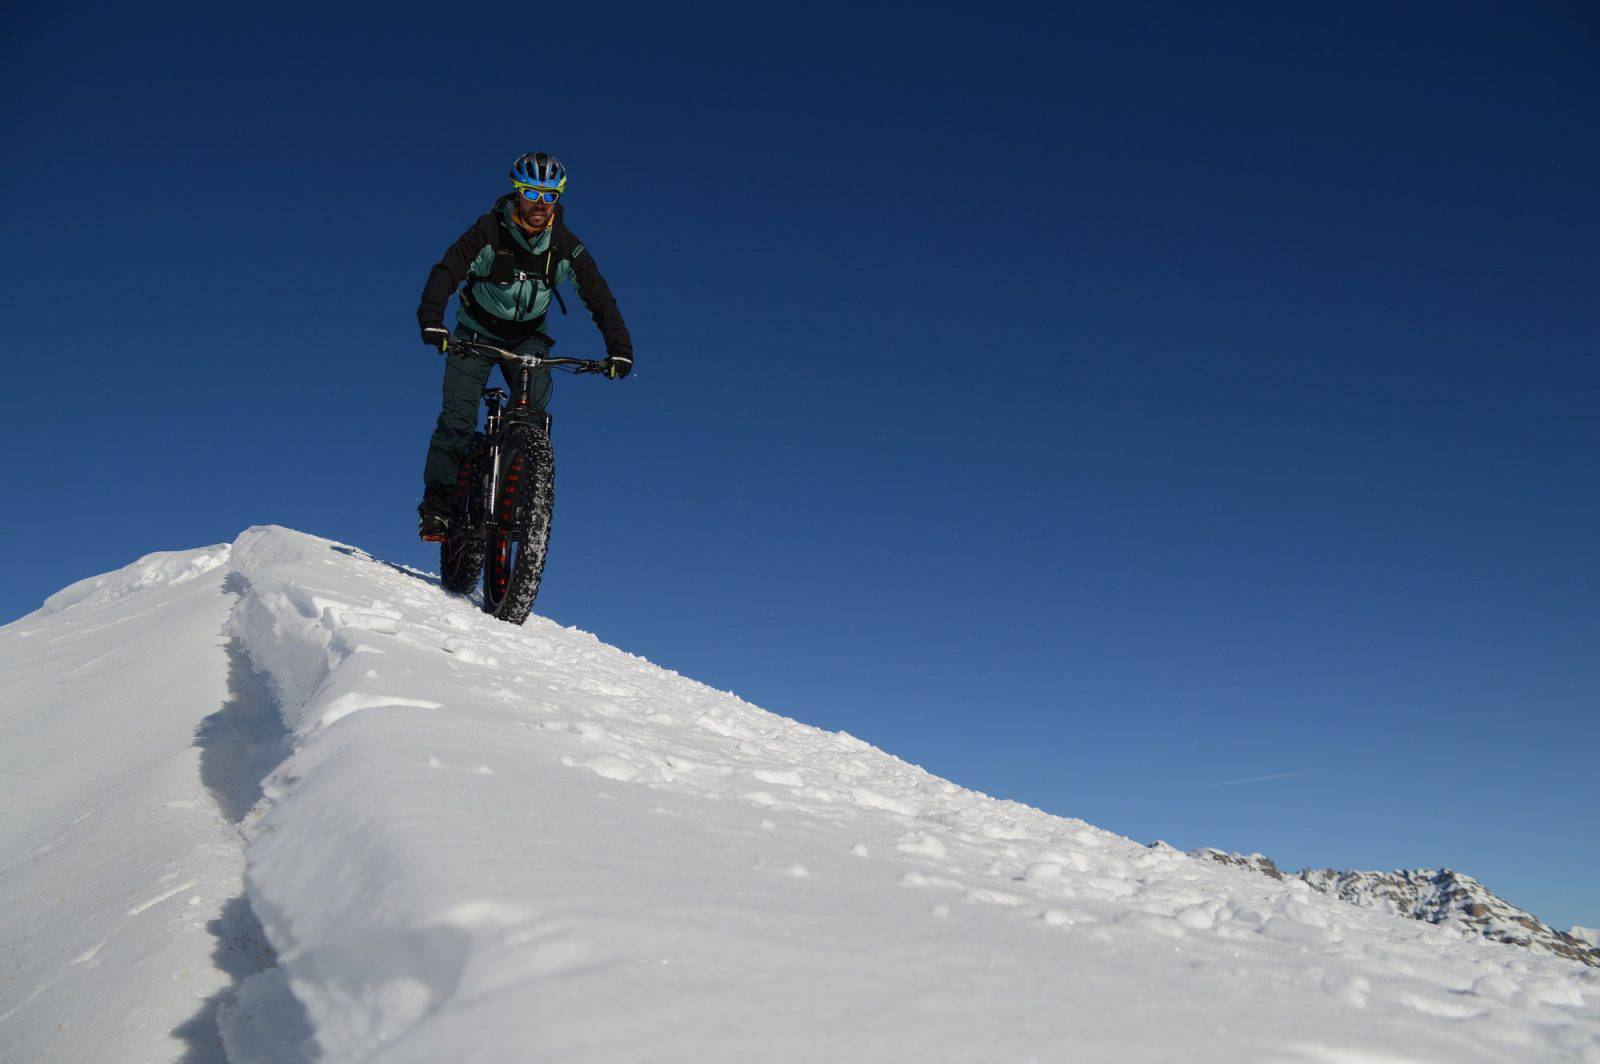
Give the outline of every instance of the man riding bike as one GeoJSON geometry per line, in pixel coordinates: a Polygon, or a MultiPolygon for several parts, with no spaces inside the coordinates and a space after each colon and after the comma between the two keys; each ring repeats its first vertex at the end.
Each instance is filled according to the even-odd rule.
{"type": "MultiPolygon", "coordinates": [[[[555,156],[540,152],[521,155],[509,171],[513,191],[500,197],[444,254],[427,277],[417,314],[423,343],[443,352],[452,338],[442,322],[449,297],[465,282],[456,316],[455,336],[526,354],[543,354],[551,343],[542,331],[551,297],[566,311],[557,286],[570,279],[603,337],[606,354],[601,370],[610,379],[626,378],[632,367],[632,341],[610,289],[584,245],[564,224],[562,198],[568,174],[555,156]]],[[[448,535],[450,506],[459,466],[477,426],[479,400],[493,365],[489,357],[470,352],[445,361],[442,408],[430,441],[424,469],[424,496],[419,509],[419,535],[428,541],[448,535]]],[[[549,371],[541,368],[533,388],[533,401],[541,411],[547,404],[552,386],[549,371]]]]}

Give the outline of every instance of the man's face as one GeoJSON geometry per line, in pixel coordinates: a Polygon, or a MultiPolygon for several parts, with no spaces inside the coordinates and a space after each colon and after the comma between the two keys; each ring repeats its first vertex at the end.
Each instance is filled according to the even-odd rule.
{"type": "Polygon", "coordinates": [[[533,229],[542,229],[547,227],[555,210],[555,204],[538,201],[532,201],[521,195],[517,196],[517,208],[519,216],[524,223],[533,229]]]}

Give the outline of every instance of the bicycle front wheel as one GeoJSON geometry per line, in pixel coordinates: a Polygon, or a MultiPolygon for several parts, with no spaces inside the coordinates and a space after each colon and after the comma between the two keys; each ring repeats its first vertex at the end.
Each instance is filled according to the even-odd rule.
{"type": "Polygon", "coordinates": [[[545,564],[553,507],[553,456],[549,435],[544,429],[530,425],[514,425],[505,430],[502,439],[496,527],[487,534],[485,556],[483,610],[504,621],[520,625],[526,620],[537,594],[545,564]]]}

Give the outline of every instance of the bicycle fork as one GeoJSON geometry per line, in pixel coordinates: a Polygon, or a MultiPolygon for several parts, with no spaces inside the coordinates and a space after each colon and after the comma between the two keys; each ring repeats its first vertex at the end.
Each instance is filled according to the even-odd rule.
{"type": "Polygon", "coordinates": [[[485,434],[487,446],[485,454],[483,496],[485,500],[484,517],[485,528],[492,528],[497,524],[498,502],[497,494],[499,462],[500,432],[503,409],[502,403],[508,395],[500,388],[485,388],[483,394],[487,407],[485,434]]]}

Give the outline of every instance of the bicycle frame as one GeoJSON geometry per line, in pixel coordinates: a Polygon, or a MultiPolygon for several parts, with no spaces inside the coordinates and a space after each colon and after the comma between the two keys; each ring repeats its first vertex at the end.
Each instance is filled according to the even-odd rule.
{"type": "Polygon", "coordinates": [[[477,341],[452,340],[447,350],[463,349],[483,354],[498,362],[513,386],[514,394],[510,396],[501,388],[485,388],[482,393],[487,407],[485,437],[488,447],[485,466],[486,482],[484,486],[485,511],[484,532],[499,529],[498,504],[500,442],[503,419],[510,418],[534,424],[548,435],[552,423],[548,412],[537,410],[532,403],[533,372],[542,367],[569,370],[576,373],[598,372],[600,361],[525,355],[477,341]]]}
{"type": "Polygon", "coordinates": [[[460,466],[448,533],[440,539],[441,585],[448,591],[467,594],[482,581],[484,612],[518,625],[528,616],[542,579],[552,518],[554,474],[550,416],[534,404],[535,372],[547,368],[583,373],[601,371],[605,362],[547,357],[549,339],[540,335],[538,353],[525,355],[471,339],[451,339],[442,352],[487,358],[499,364],[511,390],[484,387],[481,392],[488,411],[484,433],[473,436],[470,463],[460,466]]]}

